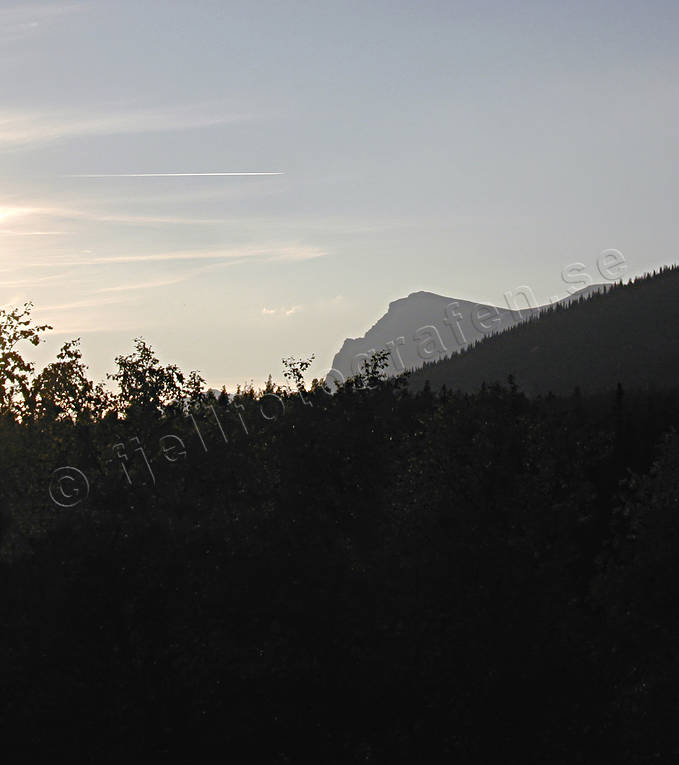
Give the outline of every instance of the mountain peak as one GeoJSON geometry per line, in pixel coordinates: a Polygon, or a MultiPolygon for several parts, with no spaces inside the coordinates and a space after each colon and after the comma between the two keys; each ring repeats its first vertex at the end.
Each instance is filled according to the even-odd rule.
{"type": "MultiPolygon", "coordinates": [[[[421,367],[424,363],[434,361],[456,353],[490,335],[504,330],[542,310],[544,306],[517,311],[445,296],[425,290],[419,290],[390,302],[387,311],[362,337],[346,339],[333,361],[333,377],[347,379],[360,371],[365,360],[378,350],[386,350],[390,353],[387,374],[394,375],[421,367]]],[[[594,285],[563,299],[561,303],[573,302],[581,295],[602,289],[604,285],[594,285]]]]}

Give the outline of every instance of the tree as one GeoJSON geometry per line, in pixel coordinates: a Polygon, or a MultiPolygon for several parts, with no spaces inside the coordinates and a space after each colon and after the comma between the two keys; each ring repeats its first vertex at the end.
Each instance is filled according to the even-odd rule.
{"type": "Polygon", "coordinates": [[[381,350],[372,353],[369,357],[363,360],[360,371],[355,375],[347,380],[348,387],[353,387],[357,389],[372,389],[378,387],[379,383],[385,380],[387,376],[385,371],[389,364],[389,351],[385,350],[381,350]]]}
{"type": "Polygon", "coordinates": [[[25,405],[31,394],[31,378],[34,372],[34,363],[25,360],[17,348],[24,342],[28,342],[35,346],[40,345],[42,333],[53,328],[49,325],[33,325],[30,316],[33,303],[27,302],[20,308],[16,308],[10,311],[0,310],[0,414],[8,414],[22,416],[25,412],[25,405]]]}
{"type": "Polygon", "coordinates": [[[138,410],[161,413],[173,406],[179,407],[200,395],[205,382],[198,372],[192,371],[187,378],[177,365],[173,364],[165,366],[161,365],[153,350],[142,337],[134,340],[135,350],[132,354],[117,356],[115,360],[119,370],[107,377],[118,384],[119,392],[115,398],[115,406],[118,411],[128,413],[132,410],[138,410]]]}
{"type": "Polygon", "coordinates": [[[101,384],[95,384],[87,377],[87,367],[82,361],[82,354],[79,347],[80,338],[65,343],[57,355],[57,361],[46,366],[35,379],[31,387],[28,406],[32,414],[39,416],[67,417],[75,421],[86,415],[103,415],[110,403],[110,397],[101,384]]]}
{"type": "Polygon", "coordinates": [[[293,384],[299,394],[303,394],[305,390],[304,374],[312,363],[316,355],[313,355],[305,360],[292,357],[281,359],[285,370],[283,373],[284,378],[293,384]]]}

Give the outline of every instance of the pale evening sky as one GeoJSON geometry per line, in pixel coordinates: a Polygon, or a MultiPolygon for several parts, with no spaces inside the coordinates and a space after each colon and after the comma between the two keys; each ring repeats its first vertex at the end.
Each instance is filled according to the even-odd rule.
{"type": "Polygon", "coordinates": [[[676,260],[679,220],[676,214],[679,99],[679,5],[675,2],[482,2],[386,1],[240,2],[197,0],[94,0],[90,2],[0,2],[0,306],[34,301],[36,317],[55,325],[51,340],[38,356],[46,361],[66,339],[79,335],[93,375],[100,379],[141,334],[169,361],[200,370],[212,386],[280,376],[281,356],[317,354],[316,374],[324,372],[345,337],[362,335],[395,299],[418,290],[501,304],[504,291],[528,283],[542,301],[565,291],[560,270],[579,260],[596,279],[596,258],[606,248],[621,250],[633,275],[676,260]],[[264,175],[218,175],[214,173],[272,173],[264,175]]]}

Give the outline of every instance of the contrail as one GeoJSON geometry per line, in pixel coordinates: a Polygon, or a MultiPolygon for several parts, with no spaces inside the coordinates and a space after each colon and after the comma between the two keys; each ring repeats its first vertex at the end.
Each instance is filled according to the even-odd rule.
{"type": "Polygon", "coordinates": [[[194,177],[217,176],[267,176],[280,175],[285,174],[282,172],[212,172],[208,173],[138,173],[116,174],[70,174],[61,177],[76,178],[136,178],[159,177],[194,177]]]}

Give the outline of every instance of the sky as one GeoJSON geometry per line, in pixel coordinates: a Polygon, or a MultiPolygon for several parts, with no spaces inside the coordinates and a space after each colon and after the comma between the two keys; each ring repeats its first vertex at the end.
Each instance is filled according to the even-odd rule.
{"type": "Polygon", "coordinates": [[[163,361],[198,370],[213,387],[281,377],[281,358],[317,356],[311,374],[324,375],[345,338],[363,335],[395,300],[418,290],[502,305],[504,292],[528,284],[542,303],[565,292],[562,269],[579,261],[596,282],[599,253],[612,247],[623,253],[630,277],[676,260],[679,139],[679,5],[675,2],[557,2],[354,1],[105,0],[33,3],[0,2],[0,308],[34,302],[34,317],[55,327],[35,359],[48,362],[66,340],[79,336],[93,378],[102,379],[138,335],[150,342],[163,361]],[[206,175],[202,173],[277,173],[264,175],[206,175]]]}

